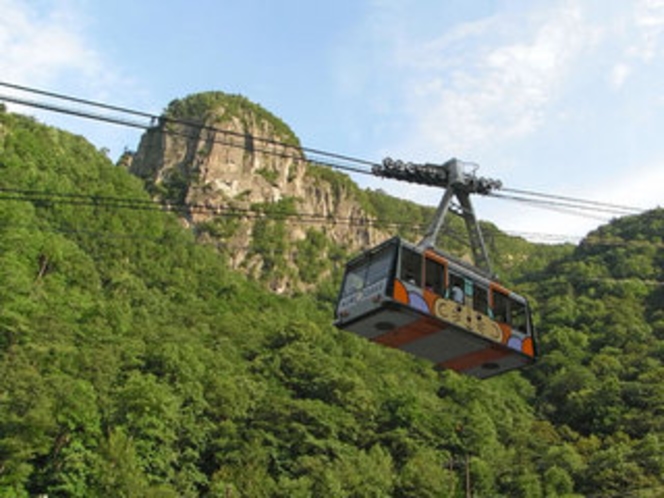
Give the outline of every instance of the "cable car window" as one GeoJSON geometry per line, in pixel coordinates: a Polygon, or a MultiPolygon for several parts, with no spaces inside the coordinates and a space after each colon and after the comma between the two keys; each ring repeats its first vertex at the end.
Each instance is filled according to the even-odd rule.
{"type": "Polygon", "coordinates": [[[512,300],[511,303],[511,323],[512,327],[519,330],[523,332],[528,332],[528,322],[527,318],[526,307],[522,303],[512,300]]]}
{"type": "Polygon", "coordinates": [[[505,323],[509,323],[512,321],[509,319],[510,307],[510,299],[504,294],[493,289],[493,309],[494,319],[499,322],[505,323]]]}
{"type": "Polygon", "coordinates": [[[367,255],[352,267],[347,268],[342,295],[344,297],[351,295],[389,276],[393,260],[396,250],[396,246],[392,245],[384,248],[374,254],[367,255]]]}
{"type": "Polygon", "coordinates": [[[451,299],[460,304],[464,304],[465,294],[465,283],[464,278],[457,274],[451,272],[449,273],[450,287],[450,299],[451,299]]]}
{"type": "Polygon", "coordinates": [[[401,256],[401,279],[416,286],[421,287],[422,269],[422,255],[403,246],[401,256]]]}
{"type": "Polygon", "coordinates": [[[445,265],[437,261],[427,258],[425,259],[425,288],[441,296],[445,295],[445,265]]]}
{"type": "Polygon", "coordinates": [[[342,296],[344,297],[356,293],[364,287],[365,276],[368,268],[368,261],[364,259],[363,264],[359,264],[353,268],[349,268],[346,274],[342,296]]]}
{"type": "Polygon", "coordinates": [[[392,261],[395,251],[396,246],[391,245],[384,248],[372,257],[366,276],[365,286],[369,286],[378,281],[388,277],[390,270],[392,261]]]}
{"type": "Polygon", "coordinates": [[[484,314],[488,314],[488,294],[487,289],[476,284],[474,287],[473,300],[473,308],[474,310],[484,314]]]}

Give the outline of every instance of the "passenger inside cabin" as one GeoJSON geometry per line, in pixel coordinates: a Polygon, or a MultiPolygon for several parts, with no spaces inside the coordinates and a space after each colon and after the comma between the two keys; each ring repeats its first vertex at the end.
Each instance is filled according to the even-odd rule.
{"type": "Polygon", "coordinates": [[[464,279],[458,275],[450,273],[450,281],[451,287],[450,298],[454,301],[460,304],[465,304],[464,279]]]}

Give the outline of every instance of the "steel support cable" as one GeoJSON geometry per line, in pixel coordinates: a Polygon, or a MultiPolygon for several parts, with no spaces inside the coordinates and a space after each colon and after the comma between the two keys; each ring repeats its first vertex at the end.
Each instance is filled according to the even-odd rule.
{"type": "MultiPolygon", "coordinates": [[[[0,100],[41,109],[109,123],[124,126],[142,129],[148,131],[156,128],[144,123],[82,110],[63,107],[58,105],[28,100],[0,94],[0,100]]],[[[259,147],[254,147],[254,151],[286,159],[302,160],[309,163],[360,174],[372,175],[371,171],[318,159],[310,159],[299,154],[290,154],[259,147]]],[[[236,132],[211,127],[207,127],[198,125],[196,129],[199,131],[205,129],[216,134],[227,135],[230,139],[225,139],[215,136],[212,142],[236,148],[246,150],[245,136],[236,132]],[[239,138],[242,143],[233,142],[233,138],[239,138]]],[[[171,128],[164,127],[160,129],[163,133],[188,139],[196,139],[201,137],[198,132],[189,133],[171,128]]],[[[332,157],[343,158],[347,156],[323,153],[332,157]]],[[[188,122],[172,121],[181,124],[193,125],[188,122]]],[[[255,140],[268,141],[259,137],[251,137],[255,140]]],[[[304,150],[289,146],[295,150],[304,150]]],[[[307,149],[311,151],[316,149],[307,149]]]]}
{"type": "Polygon", "coordinates": [[[521,189],[505,188],[501,188],[503,192],[539,198],[548,199],[555,201],[561,201],[570,202],[591,207],[600,207],[618,211],[624,211],[624,214],[638,214],[643,212],[644,210],[640,208],[597,201],[581,199],[577,198],[531,191],[521,189]]]}
{"type": "Polygon", "coordinates": [[[0,94],[0,101],[5,101],[49,111],[57,112],[69,115],[91,119],[119,125],[143,129],[149,129],[148,125],[135,121],[104,115],[97,113],[69,108],[53,104],[41,102],[0,94]]]}
{"type": "Polygon", "coordinates": [[[570,244],[579,243],[583,238],[584,236],[533,232],[517,231],[508,230],[503,232],[497,232],[494,234],[503,237],[517,237],[535,242],[565,244],[570,244]]]}
{"type": "MultiPolygon", "coordinates": [[[[632,207],[518,189],[501,188],[505,192],[519,195],[513,196],[490,193],[491,197],[513,200],[567,213],[606,221],[608,219],[589,216],[571,210],[597,211],[620,215],[642,213],[642,209],[632,207]]],[[[169,118],[127,108],[37,89],[0,81],[0,86],[68,101],[148,118],[153,122],[172,123],[195,127],[199,130],[206,130],[241,139],[243,144],[238,144],[231,141],[222,141],[215,138],[215,142],[232,147],[246,149],[244,134],[192,121],[169,118]]],[[[81,117],[147,130],[153,129],[153,126],[121,118],[13,97],[0,94],[0,99],[20,104],[81,117]]],[[[260,137],[251,137],[256,141],[343,161],[374,167],[377,163],[344,155],[306,147],[300,147],[271,139],[260,137]]],[[[280,153],[267,149],[253,149],[259,152],[280,157],[305,160],[310,163],[354,173],[376,176],[371,171],[334,162],[334,163],[322,160],[280,153]]],[[[197,135],[191,135],[161,126],[163,132],[190,138],[197,138],[197,135]]]]}
{"type": "MultiPolygon", "coordinates": [[[[183,125],[235,137],[244,141],[247,137],[244,133],[228,130],[194,121],[167,117],[127,108],[79,98],[59,93],[51,92],[0,81],[1,86],[58,99],[147,118],[151,121],[150,125],[108,116],[93,112],[73,109],[64,107],[6,95],[0,95],[0,100],[66,114],[109,122],[115,124],[131,126],[148,130],[154,128],[153,123],[183,125]]],[[[252,136],[252,140],[266,144],[294,150],[297,154],[283,156],[301,159],[302,152],[331,159],[373,167],[376,162],[308,147],[298,146],[266,137],[252,136]]],[[[372,174],[370,170],[366,170],[337,163],[328,163],[322,160],[312,159],[312,162],[335,168],[362,174],[372,174]]],[[[263,148],[260,152],[276,155],[282,155],[263,148]]],[[[183,135],[166,129],[165,125],[161,127],[164,132],[183,135]]],[[[190,134],[186,137],[193,138],[190,134]]]]}
{"type": "Polygon", "coordinates": [[[306,223],[323,223],[359,226],[395,228],[401,227],[418,228],[415,224],[403,222],[388,222],[380,220],[364,219],[351,217],[345,218],[338,218],[315,213],[281,213],[268,210],[230,207],[204,204],[159,202],[147,200],[115,197],[77,194],[66,194],[41,191],[0,188],[0,201],[17,201],[32,202],[45,205],[54,204],[59,204],[94,207],[110,209],[119,209],[161,211],[188,211],[192,213],[209,213],[228,217],[266,218],[278,220],[288,219],[306,223]]]}
{"type": "MultiPolygon", "coordinates": [[[[573,211],[580,211],[611,214],[616,215],[623,215],[628,214],[621,210],[614,207],[595,205],[588,205],[581,203],[566,202],[550,200],[530,198],[521,196],[500,194],[491,192],[490,197],[524,203],[545,208],[555,208],[568,210],[572,214],[577,214],[581,216],[591,216],[586,213],[576,213],[573,211]]],[[[607,219],[606,216],[601,218],[595,217],[595,219],[607,219]]],[[[635,212],[631,214],[637,214],[635,212]]],[[[642,212],[642,210],[637,212],[642,212]]]]}
{"type": "MultiPolygon", "coordinates": [[[[397,228],[404,227],[414,229],[425,229],[425,224],[414,224],[407,222],[390,222],[378,219],[372,220],[362,220],[355,218],[337,218],[315,213],[277,213],[256,209],[181,203],[161,203],[149,200],[128,198],[67,193],[58,193],[41,191],[6,188],[0,188],[0,201],[11,201],[32,202],[45,205],[56,204],[75,205],[111,209],[176,211],[187,210],[199,213],[209,212],[216,216],[256,219],[258,218],[280,220],[287,219],[308,224],[333,224],[355,226],[369,226],[377,228],[397,228]]],[[[527,236],[544,237],[569,242],[570,239],[580,239],[584,237],[559,234],[508,232],[499,232],[491,235],[520,237],[527,236]]],[[[639,245],[639,241],[629,241],[586,239],[584,243],[592,245],[631,246],[639,245]]],[[[452,227],[445,227],[442,233],[447,235],[466,246],[470,244],[452,227]]],[[[664,244],[654,244],[658,247],[664,247],[664,244]]]]}
{"type": "Polygon", "coordinates": [[[119,112],[153,119],[154,115],[146,112],[99,102],[54,92],[28,87],[7,82],[0,81],[0,86],[1,86],[28,93],[32,93],[35,94],[86,105],[119,112]]]}
{"type": "MultiPolygon", "coordinates": [[[[108,231],[96,231],[47,227],[25,227],[28,229],[36,232],[45,230],[51,232],[69,235],[82,235],[93,236],[97,238],[125,240],[136,240],[159,241],[163,239],[159,236],[154,236],[120,233],[108,231]]],[[[664,281],[634,277],[613,278],[609,277],[593,277],[584,279],[583,281],[606,281],[619,282],[638,281],[648,285],[664,286],[664,281]]],[[[592,241],[584,241],[584,244],[629,247],[636,245],[635,241],[610,242],[592,241]]],[[[213,245],[219,248],[230,249],[231,244],[221,241],[215,241],[213,245]]],[[[234,250],[251,250],[253,246],[248,246],[232,245],[234,250]]],[[[510,233],[500,233],[499,236],[519,236],[524,235],[514,232],[510,233]]],[[[468,246],[468,241],[456,239],[462,244],[468,246]]],[[[544,235],[559,236],[554,234],[536,234],[528,234],[539,236],[544,235]]],[[[664,244],[653,244],[657,247],[664,247],[664,244]]],[[[454,232],[448,235],[455,237],[454,232]]]]}
{"type": "MultiPolygon", "coordinates": [[[[337,163],[324,161],[301,156],[302,152],[331,159],[370,166],[375,166],[374,162],[341,154],[324,151],[304,146],[298,146],[273,139],[257,136],[251,136],[251,140],[266,144],[293,150],[294,154],[279,153],[266,149],[253,149],[265,153],[288,158],[303,159],[336,168],[349,170],[365,174],[372,174],[371,170],[365,170],[351,167],[337,163]]],[[[232,130],[228,130],[198,122],[162,116],[152,116],[153,120],[156,120],[164,124],[175,124],[189,126],[199,130],[203,130],[218,133],[237,138],[244,143],[247,138],[246,134],[232,130]]],[[[167,131],[163,125],[160,129],[166,133],[173,133],[172,129],[167,131]]],[[[246,144],[241,146],[246,149],[246,144]]]]}

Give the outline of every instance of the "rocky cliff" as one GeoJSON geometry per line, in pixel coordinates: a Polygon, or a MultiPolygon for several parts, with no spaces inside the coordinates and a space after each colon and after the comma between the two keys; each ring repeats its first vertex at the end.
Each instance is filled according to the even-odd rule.
{"type": "Polygon", "coordinates": [[[202,238],[216,244],[228,254],[232,266],[266,282],[274,291],[281,292],[305,288],[328,276],[332,268],[311,272],[302,269],[315,262],[305,259],[329,260],[331,253],[343,248],[346,255],[389,236],[371,227],[372,218],[361,202],[362,192],[346,176],[323,167],[312,166],[307,160],[294,133],[278,118],[243,97],[211,91],[171,102],[157,126],[145,133],[129,166],[130,171],[143,179],[155,198],[174,204],[185,222],[202,238]]]}

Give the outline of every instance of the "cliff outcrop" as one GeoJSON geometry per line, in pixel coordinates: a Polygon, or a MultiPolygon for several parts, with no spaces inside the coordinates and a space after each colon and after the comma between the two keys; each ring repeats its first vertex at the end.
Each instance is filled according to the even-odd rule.
{"type": "Polygon", "coordinates": [[[332,253],[347,255],[389,236],[371,227],[373,218],[362,201],[362,191],[345,175],[309,163],[294,133],[280,119],[243,97],[215,92],[194,95],[171,103],[158,124],[144,134],[129,166],[130,172],[142,178],[155,198],[173,205],[187,224],[204,240],[218,245],[228,256],[232,266],[262,280],[276,291],[302,290],[328,276],[333,269],[329,264],[321,266],[322,271],[312,271],[313,259],[329,262],[332,253]]]}

